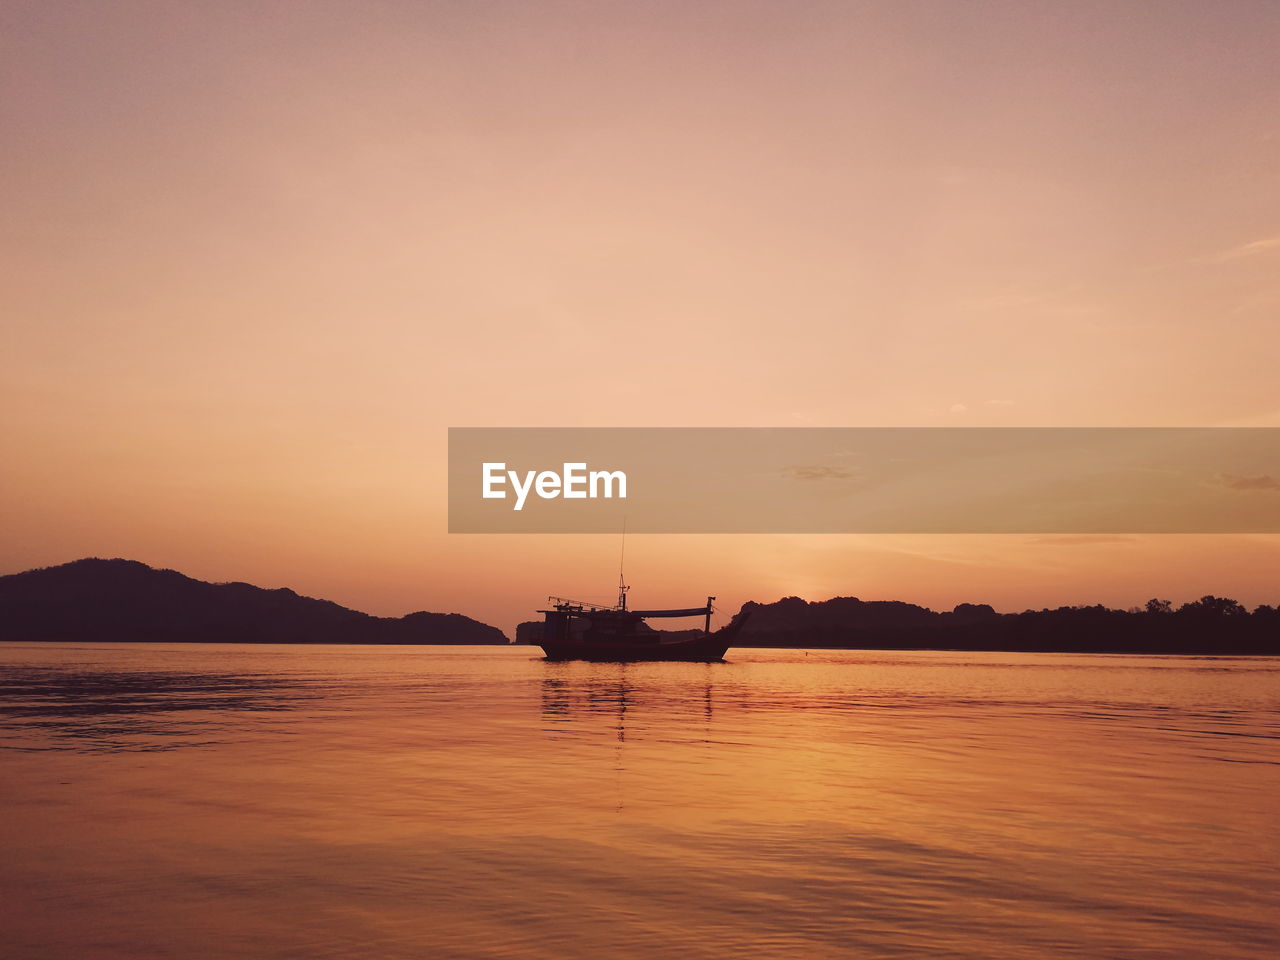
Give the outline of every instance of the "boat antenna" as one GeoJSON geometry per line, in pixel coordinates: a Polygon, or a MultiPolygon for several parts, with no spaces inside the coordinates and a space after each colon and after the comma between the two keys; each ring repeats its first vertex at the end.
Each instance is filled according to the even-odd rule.
{"type": "Polygon", "coordinates": [[[629,588],[626,584],[623,571],[625,558],[625,545],[626,519],[624,514],[622,525],[622,530],[619,573],[619,589],[618,610],[626,611],[626,595],[629,588]]]}

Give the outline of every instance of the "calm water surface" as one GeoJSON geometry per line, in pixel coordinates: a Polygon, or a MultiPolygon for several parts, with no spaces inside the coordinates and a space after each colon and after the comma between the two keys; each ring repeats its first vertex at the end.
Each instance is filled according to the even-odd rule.
{"type": "Polygon", "coordinates": [[[529,648],[0,644],[0,954],[17,958],[681,958],[1274,958],[1280,948],[1280,662],[1274,659],[734,650],[726,664],[546,664],[529,648]]]}

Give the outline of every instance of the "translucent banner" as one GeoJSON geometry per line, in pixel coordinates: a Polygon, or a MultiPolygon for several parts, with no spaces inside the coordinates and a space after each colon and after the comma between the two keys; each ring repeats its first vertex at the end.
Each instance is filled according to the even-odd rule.
{"type": "Polygon", "coordinates": [[[1280,533],[1280,428],[454,428],[449,431],[449,530],[458,533],[617,533],[693,533],[1280,533]]]}

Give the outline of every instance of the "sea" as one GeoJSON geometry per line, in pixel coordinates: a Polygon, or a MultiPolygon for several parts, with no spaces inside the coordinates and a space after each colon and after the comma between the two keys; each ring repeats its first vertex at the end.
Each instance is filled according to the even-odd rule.
{"type": "Polygon", "coordinates": [[[1280,659],[1254,658],[734,649],[718,664],[546,663],[537,647],[0,643],[0,955],[6,958],[397,960],[928,958],[1141,960],[1265,958],[1280,956],[1280,659]]]}

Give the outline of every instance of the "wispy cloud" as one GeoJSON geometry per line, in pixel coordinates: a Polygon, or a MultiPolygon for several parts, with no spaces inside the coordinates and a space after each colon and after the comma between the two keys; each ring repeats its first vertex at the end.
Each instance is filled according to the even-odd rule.
{"type": "Polygon", "coordinates": [[[1280,480],[1268,474],[1264,474],[1249,476],[1245,475],[1219,474],[1216,478],[1219,484],[1234,490],[1247,491],[1280,491],[1280,480]]]}
{"type": "Polygon", "coordinates": [[[853,471],[843,467],[824,465],[800,465],[784,468],[783,473],[791,479],[806,481],[837,480],[853,479],[856,475],[853,471]]]}
{"type": "Polygon", "coordinates": [[[1280,235],[1252,241],[1222,251],[1210,258],[1212,262],[1221,263],[1251,257],[1274,250],[1280,250],[1280,235]]]}

